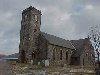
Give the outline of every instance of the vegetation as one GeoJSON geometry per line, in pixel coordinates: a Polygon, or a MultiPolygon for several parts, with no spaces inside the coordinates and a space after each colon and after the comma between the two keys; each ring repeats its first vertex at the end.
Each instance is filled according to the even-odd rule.
{"type": "Polygon", "coordinates": [[[100,34],[99,27],[97,26],[93,27],[92,26],[90,30],[89,37],[90,39],[93,44],[96,55],[97,58],[96,58],[98,61],[99,69],[100,67],[100,59],[99,61],[100,57],[100,34]]]}

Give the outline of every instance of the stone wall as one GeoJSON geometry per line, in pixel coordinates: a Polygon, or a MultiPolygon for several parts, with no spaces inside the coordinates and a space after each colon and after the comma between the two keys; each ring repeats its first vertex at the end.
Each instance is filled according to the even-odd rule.
{"type": "MultiPolygon", "coordinates": [[[[26,9],[22,12],[21,31],[20,29],[20,41],[19,50],[20,58],[19,56],[20,61],[23,60],[23,63],[29,63],[31,60],[39,62],[40,61],[45,60],[49,60],[51,66],[52,65],[58,66],[56,65],[64,66],[64,64],[69,65],[70,63],[72,52],[72,50],[68,48],[63,47],[51,44],[45,39],[46,38],[42,36],[40,31],[41,19],[41,11],[38,10],[33,7],[30,7],[26,9]]],[[[82,48],[83,50],[81,56],[79,57],[80,59],[80,66],[83,67],[94,67],[95,63],[94,62],[95,59],[94,56],[93,47],[91,50],[91,45],[89,41],[87,40],[89,39],[85,39],[84,48],[82,48]]]]}
{"type": "Polygon", "coordinates": [[[85,39],[84,47],[82,53],[82,55],[80,57],[81,66],[83,66],[85,68],[90,68],[94,69],[95,67],[95,62],[94,49],[90,47],[92,47],[91,42],[87,39],[85,39]]]}
{"type": "Polygon", "coordinates": [[[39,46],[38,48],[39,44],[39,40],[38,37],[40,32],[41,18],[41,11],[40,11],[33,7],[30,7],[26,9],[24,11],[23,9],[22,16],[21,26],[20,35],[20,45],[19,50],[20,58],[25,59],[25,63],[26,61],[27,63],[31,61],[32,60],[36,60],[37,61],[39,57],[38,56],[39,46]],[[22,52],[24,52],[24,56],[23,53],[22,52]]]}
{"type": "Polygon", "coordinates": [[[60,66],[64,66],[65,63],[66,65],[70,63],[70,59],[72,52],[72,50],[67,48],[62,47],[53,45],[52,44],[48,44],[48,55],[47,55],[50,62],[50,65],[55,65],[55,66],[59,65],[60,66]],[[62,59],[60,59],[60,52],[62,49],[62,59]],[[55,57],[54,59],[54,55],[53,51],[55,51],[55,57]],[[66,51],[68,54],[68,58],[66,55],[66,51]],[[67,58],[66,59],[66,57],[67,57],[67,58]]]}
{"type": "Polygon", "coordinates": [[[47,49],[48,45],[48,42],[40,32],[39,39],[39,54],[40,52],[39,56],[40,60],[46,60],[47,58],[47,53],[48,47],[47,49]]]}
{"type": "Polygon", "coordinates": [[[78,57],[73,57],[73,58],[71,58],[73,60],[71,61],[71,65],[76,65],[82,67],[82,68],[90,68],[90,69],[94,69],[95,68],[95,54],[94,54],[94,50],[93,47],[90,41],[89,41],[89,38],[83,39],[84,40],[81,48],[80,48],[81,49],[80,55],[78,57]],[[77,61],[76,59],[78,59],[78,62],[76,62],[77,61]],[[75,60],[76,60],[76,61],[75,60]],[[75,62],[74,62],[75,61],[75,62]]]}

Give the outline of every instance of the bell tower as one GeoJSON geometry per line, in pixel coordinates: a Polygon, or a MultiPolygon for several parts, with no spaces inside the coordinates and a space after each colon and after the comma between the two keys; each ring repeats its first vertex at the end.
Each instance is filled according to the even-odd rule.
{"type": "Polygon", "coordinates": [[[20,35],[20,40],[19,51],[20,57],[19,57],[21,62],[24,63],[28,63],[32,60],[35,61],[33,60],[37,60],[38,56],[38,54],[37,56],[39,48],[38,43],[39,45],[38,41],[38,37],[40,32],[41,18],[41,11],[40,11],[35,8],[31,6],[30,7],[24,10],[23,9],[22,16],[21,26],[20,35]]]}

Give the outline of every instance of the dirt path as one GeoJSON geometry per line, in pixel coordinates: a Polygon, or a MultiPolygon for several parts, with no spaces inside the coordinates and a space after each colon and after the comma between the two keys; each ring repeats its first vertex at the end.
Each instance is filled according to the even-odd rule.
{"type": "Polygon", "coordinates": [[[0,58],[0,75],[11,75],[9,74],[10,72],[10,66],[5,60],[1,60],[0,58]]]}

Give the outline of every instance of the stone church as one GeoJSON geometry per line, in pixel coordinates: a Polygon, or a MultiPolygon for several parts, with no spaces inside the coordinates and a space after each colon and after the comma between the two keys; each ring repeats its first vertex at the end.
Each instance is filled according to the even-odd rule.
{"type": "Polygon", "coordinates": [[[21,63],[27,63],[38,64],[42,64],[46,62],[48,66],[57,66],[72,65],[84,67],[94,67],[95,63],[95,56],[93,47],[89,39],[89,38],[82,39],[76,40],[66,40],[62,38],[49,34],[45,33],[41,31],[40,32],[41,22],[41,15],[42,15],[40,10],[38,10],[35,8],[31,6],[30,7],[24,10],[23,9],[22,16],[21,27],[20,34],[20,38],[19,51],[19,55],[20,53],[19,59],[21,63]]]}

